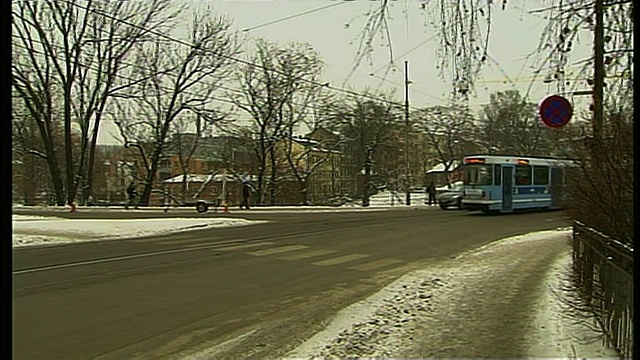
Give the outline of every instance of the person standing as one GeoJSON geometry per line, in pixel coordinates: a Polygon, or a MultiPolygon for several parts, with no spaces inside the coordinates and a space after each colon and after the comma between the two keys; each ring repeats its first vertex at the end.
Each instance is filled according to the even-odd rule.
{"type": "Polygon", "coordinates": [[[249,199],[251,192],[251,187],[249,183],[249,178],[246,174],[243,176],[242,183],[242,202],[240,206],[241,209],[246,208],[246,209],[250,209],[249,203],[249,199]]]}
{"type": "Polygon", "coordinates": [[[428,197],[428,205],[435,205],[436,203],[436,190],[434,182],[433,181],[427,186],[426,190],[428,197]]]}
{"type": "Polygon", "coordinates": [[[131,182],[128,187],[126,191],[127,191],[128,197],[129,197],[128,202],[125,206],[125,209],[128,209],[130,205],[133,205],[136,197],[137,196],[137,192],[136,187],[134,182],[131,182]]]}

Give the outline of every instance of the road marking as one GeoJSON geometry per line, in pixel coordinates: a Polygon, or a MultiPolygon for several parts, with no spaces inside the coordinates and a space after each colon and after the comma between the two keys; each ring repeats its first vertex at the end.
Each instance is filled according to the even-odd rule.
{"type": "Polygon", "coordinates": [[[317,250],[313,250],[305,252],[298,253],[286,255],[281,257],[278,257],[278,259],[287,260],[298,260],[316,257],[336,252],[336,250],[324,249],[321,249],[317,250]]]}
{"type": "Polygon", "coordinates": [[[170,254],[199,250],[200,249],[210,249],[215,247],[215,245],[206,245],[206,246],[187,248],[175,249],[163,251],[159,251],[139,254],[123,256],[92,260],[70,263],[48,266],[25,269],[13,271],[11,275],[16,275],[58,269],[88,265],[134,259],[170,254]]]}
{"type": "Polygon", "coordinates": [[[313,265],[324,266],[328,266],[335,265],[367,257],[370,255],[360,254],[351,254],[353,255],[348,255],[330,259],[325,260],[312,263],[313,265]]]}
{"type": "MultiPolygon", "coordinates": [[[[159,239],[157,237],[138,239],[133,238],[129,239],[123,239],[125,240],[137,243],[158,243],[161,241],[177,241],[182,240],[193,239],[193,236],[189,235],[179,235],[175,236],[171,236],[173,237],[170,239],[165,240],[159,239]]],[[[207,240],[212,240],[219,239],[219,237],[211,237],[206,239],[207,240]]],[[[205,239],[201,237],[198,239],[202,240],[205,239]]]]}
{"type": "Polygon", "coordinates": [[[201,238],[193,238],[189,239],[176,239],[161,241],[156,242],[159,244],[170,245],[179,244],[200,243],[203,245],[207,245],[211,244],[206,242],[209,241],[201,238]]]}
{"type": "Polygon", "coordinates": [[[384,259],[378,260],[363,264],[351,267],[349,268],[352,269],[362,271],[368,271],[383,267],[390,265],[395,264],[402,262],[402,260],[394,259],[388,258],[390,259],[384,259]]]}
{"type": "Polygon", "coordinates": [[[263,246],[267,245],[271,245],[274,243],[270,242],[259,242],[257,243],[252,243],[239,245],[227,246],[225,247],[217,248],[214,250],[227,251],[238,250],[250,248],[263,246]]]}
{"type": "Polygon", "coordinates": [[[308,248],[308,246],[300,245],[292,245],[288,246],[285,246],[268,249],[255,251],[253,252],[249,252],[248,254],[256,256],[263,256],[277,254],[285,252],[295,251],[303,249],[308,248]]]}

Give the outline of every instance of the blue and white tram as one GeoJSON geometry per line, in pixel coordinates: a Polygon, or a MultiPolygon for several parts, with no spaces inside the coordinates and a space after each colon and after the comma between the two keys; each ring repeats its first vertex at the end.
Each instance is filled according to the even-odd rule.
{"type": "Polygon", "coordinates": [[[482,155],[466,156],[463,160],[464,183],[463,208],[471,211],[496,212],[510,212],[523,209],[558,209],[564,207],[564,179],[565,169],[574,163],[570,160],[534,157],[482,155]]]}

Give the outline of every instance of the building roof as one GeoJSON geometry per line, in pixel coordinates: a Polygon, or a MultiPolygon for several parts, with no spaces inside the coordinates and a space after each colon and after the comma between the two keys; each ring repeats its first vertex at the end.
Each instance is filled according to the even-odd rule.
{"type": "MultiPolygon", "coordinates": [[[[186,182],[193,183],[200,183],[208,181],[211,175],[195,174],[187,174],[186,177],[186,182]]],[[[165,183],[182,183],[184,178],[184,175],[180,175],[164,180],[165,183]]]]}
{"type": "MultiPolygon", "coordinates": [[[[432,173],[439,173],[444,172],[446,168],[446,164],[444,163],[440,163],[430,169],[426,172],[427,174],[432,173]]],[[[453,160],[452,162],[451,160],[448,171],[453,171],[457,169],[460,165],[460,161],[453,160]]]]}
{"type": "MultiPolygon", "coordinates": [[[[220,182],[225,180],[225,174],[214,174],[216,175],[208,174],[187,174],[186,179],[186,183],[207,183],[212,181],[216,182],[220,182]]],[[[164,180],[164,183],[183,183],[183,175],[179,175],[174,177],[164,180]]],[[[226,181],[235,181],[239,180],[237,177],[231,174],[226,174],[226,181]]],[[[257,175],[249,175],[249,181],[257,181],[257,175]]]]}

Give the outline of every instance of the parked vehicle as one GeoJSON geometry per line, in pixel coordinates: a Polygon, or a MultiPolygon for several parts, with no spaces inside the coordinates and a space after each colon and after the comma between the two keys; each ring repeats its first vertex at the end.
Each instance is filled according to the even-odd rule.
{"type": "Polygon", "coordinates": [[[445,210],[451,207],[457,207],[458,209],[462,209],[462,202],[464,191],[463,182],[456,182],[443,187],[436,188],[437,195],[436,199],[441,209],[445,210]]]}

